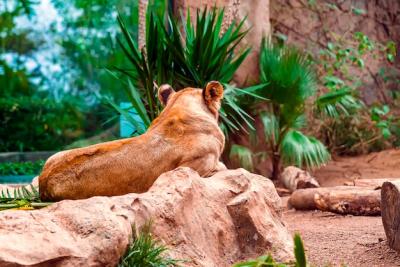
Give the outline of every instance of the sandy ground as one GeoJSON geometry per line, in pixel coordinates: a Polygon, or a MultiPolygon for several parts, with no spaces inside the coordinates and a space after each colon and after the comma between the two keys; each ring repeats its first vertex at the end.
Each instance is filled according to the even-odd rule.
{"type": "Polygon", "coordinates": [[[400,254],[390,249],[386,244],[386,240],[384,231],[380,217],[350,216],[337,215],[329,212],[311,211],[298,211],[290,210],[283,213],[283,218],[290,231],[294,233],[300,233],[304,243],[309,262],[314,266],[383,266],[387,267],[392,266],[400,266],[400,254]]]}
{"type": "MultiPolygon", "coordinates": [[[[313,211],[302,211],[288,210],[283,213],[283,218],[290,231],[300,233],[305,244],[309,261],[314,266],[400,266],[400,253],[392,250],[386,245],[386,239],[380,216],[376,217],[358,216],[347,216],[337,215],[329,212],[313,211]]],[[[333,161],[323,168],[313,173],[322,186],[330,186],[341,185],[345,182],[356,179],[371,178],[400,178],[400,149],[373,153],[365,156],[349,158],[340,158],[333,161]]]]}

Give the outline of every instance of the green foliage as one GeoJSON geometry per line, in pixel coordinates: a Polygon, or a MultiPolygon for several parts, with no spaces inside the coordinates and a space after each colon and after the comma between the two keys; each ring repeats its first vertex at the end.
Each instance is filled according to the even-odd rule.
{"type": "Polygon", "coordinates": [[[150,222],[142,228],[140,232],[133,237],[133,241],[129,246],[125,254],[121,260],[118,266],[121,267],[158,267],[179,266],[178,263],[182,261],[173,259],[167,257],[163,255],[168,249],[155,240],[153,238],[150,231],[151,226],[150,222]]]}
{"type": "Polygon", "coordinates": [[[299,131],[292,130],[287,132],[282,141],[280,152],[281,153],[283,162],[287,165],[295,165],[301,167],[304,165],[307,167],[318,167],[329,160],[330,156],[325,146],[319,141],[313,137],[309,137],[303,134],[299,131]]]}
{"type": "Polygon", "coordinates": [[[231,148],[229,157],[232,160],[239,162],[241,167],[245,168],[247,170],[252,172],[254,171],[253,160],[253,155],[252,151],[248,148],[240,145],[234,144],[231,148]]]}
{"type": "MultiPolygon", "coordinates": [[[[372,71],[364,63],[366,59],[373,58],[388,59],[389,65],[397,52],[391,41],[385,45],[371,40],[368,36],[360,32],[356,32],[353,36],[347,38],[331,33],[333,41],[327,44],[326,48],[321,50],[318,57],[314,58],[317,68],[318,82],[322,90],[315,101],[314,114],[315,135],[322,139],[333,153],[347,154],[364,153],[385,148],[389,142],[397,143],[391,133],[396,131],[395,117],[387,114],[389,107],[383,108],[375,107],[368,109],[358,96],[358,89],[363,83],[361,79],[362,75],[354,75],[355,71],[369,75],[372,71]]],[[[390,75],[382,69],[381,74],[385,82],[390,75]]]]}
{"type": "Polygon", "coordinates": [[[29,185],[16,188],[12,189],[3,189],[0,193],[0,210],[11,209],[33,209],[45,207],[53,203],[45,202],[41,202],[39,193],[38,188],[31,184],[29,185]]]}
{"type": "Polygon", "coordinates": [[[315,75],[311,67],[311,63],[304,54],[295,48],[286,46],[283,47],[274,45],[263,40],[261,45],[260,60],[260,80],[267,84],[262,91],[264,97],[279,105],[284,105],[283,108],[290,109],[302,108],[299,111],[300,114],[304,108],[304,101],[314,94],[316,90],[316,84],[315,75]]]}
{"type": "MultiPolygon", "coordinates": [[[[223,128],[229,130],[236,130],[242,127],[242,120],[250,126],[252,119],[238,104],[238,99],[245,95],[254,97],[253,88],[246,90],[241,90],[228,85],[232,78],[234,73],[249,53],[248,49],[237,52],[237,46],[247,32],[242,30],[244,21],[229,26],[226,30],[222,30],[224,11],[214,9],[210,11],[206,10],[197,13],[196,26],[191,22],[189,14],[183,27],[178,27],[178,21],[172,15],[167,16],[168,26],[164,24],[164,19],[151,12],[147,12],[146,29],[146,41],[145,50],[139,48],[124,23],[120,16],[118,21],[125,40],[117,39],[121,47],[131,64],[131,68],[125,68],[115,67],[112,71],[116,77],[119,72],[130,78],[131,84],[127,83],[125,93],[134,108],[139,111],[139,115],[146,126],[161,112],[161,106],[157,99],[157,84],[169,83],[176,91],[189,86],[203,88],[209,80],[217,80],[225,84],[226,89],[220,114],[223,122],[223,128]]],[[[117,111],[124,115],[129,115],[114,104],[117,111]]],[[[137,134],[141,134],[145,129],[139,128],[137,134]]],[[[133,120],[128,118],[134,124],[133,120]]]]}
{"type": "Polygon", "coordinates": [[[0,127],[0,151],[23,151],[46,150],[53,150],[61,148],[63,145],[80,136],[83,122],[83,118],[82,114],[78,112],[74,106],[67,103],[58,103],[48,98],[30,97],[20,96],[22,97],[14,97],[0,98],[0,123],[3,127],[0,127]]]}
{"type": "Polygon", "coordinates": [[[306,108],[306,101],[316,93],[316,78],[310,62],[305,55],[295,48],[287,46],[274,46],[263,41],[261,46],[260,59],[260,81],[267,84],[260,93],[264,97],[270,99],[270,105],[269,110],[261,114],[261,120],[263,124],[265,137],[268,143],[273,162],[273,179],[278,176],[281,158],[285,164],[294,164],[298,166],[312,167],[319,166],[329,160],[329,154],[325,147],[319,141],[314,138],[305,136],[299,130],[305,125],[304,116],[306,108]]]}
{"type": "Polygon", "coordinates": [[[44,165],[45,161],[41,160],[34,162],[8,162],[0,163],[0,175],[6,176],[11,175],[38,175],[41,171],[44,165]]]}
{"type": "MultiPolygon", "coordinates": [[[[249,106],[260,119],[263,128],[264,138],[268,148],[267,153],[270,157],[272,162],[272,178],[277,179],[280,174],[282,164],[310,168],[321,166],[330,159],[329,153],[323,144],[315,138],[304,135],[300,130],[304,128],[306,121],[305,116],[307,105],[311,103],[316,93],[316,77],[310,61],[306,55],[297,49],[289,46],[273,45],[263,40],[260,51],[260,78],[261,86],[254,92],[261,98],[253,98],[249,106]]],[[[315,103],[319,110],[325,110],[330,114],[336,114],[341,109],[347,109],[352,100],[347,92],[341,91],[341,93],[326,95],[318,99],[315,103]]],[[[254,162],[266,157],[264,152],[255,152],[241,146],[233,145],[230,152],[230,158],[240,162],[241,166],[253,169],[254,162]]],[[[331,82],[340,82],[332,78],[331,82]]]]}
{"type": "Polygon", "coordinates": [[[276,262],[271,255],[265,255],[258,258],[257,259],[235,264],[233,267],[287,267],[291,266],[296,267],[306,267],[308,266],[306,260],[305,252],[303,243],[300,236],[297,234],[295,234],[294,239],[294,248],[295,262],[293,263],[284,263],[276,262]]]}
{"type": "Polygon", "coordinates": [[[299,234],[296,233],[294,237],[294,251],[296,262],[296,267],[306,267],[307,265],[305,251],[304,247],[303,242],[299,234]]]}

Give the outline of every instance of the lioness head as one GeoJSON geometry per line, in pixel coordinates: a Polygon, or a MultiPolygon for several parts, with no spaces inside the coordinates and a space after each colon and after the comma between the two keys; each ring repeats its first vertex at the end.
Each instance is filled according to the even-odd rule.
{"type": "Polygon", "coordinates": [[[161,85],[158,90],[158,97],[160,101],[166,110],[170,106],[171,106],[178,101],[185,106],[185,103],[189,109],[191,107],[196,108],[196,105],[204,106],[218,119],[218,111],[220,108],[224,89],[222,85],[217,81],[210,81],[204,89],[192,88],[187,88],[177,92],[168,84],[161,85]]]}

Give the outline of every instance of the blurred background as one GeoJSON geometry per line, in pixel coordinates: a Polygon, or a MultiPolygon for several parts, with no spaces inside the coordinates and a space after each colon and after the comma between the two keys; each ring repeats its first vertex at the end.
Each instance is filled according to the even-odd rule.
{"type": "MultiPolygon", "coordinates": [[[[193,21],[196,16],[196,8],[225,7],[224,24],[238,23],[248,15],[244,25],[249,31],[238,47],[252,47],[233,77],[225,81],[238,88],[246,88],[260,83],[259,77],[251,77],[259,68],[258,60],[262,36],[266,36],[281,46],[293,45],[302,51],[313,63],[313,69],[317,77],[317,97],[325,93],[344,93],[352,98],[354,111],[350,111],[344,100],[344,107],[335,106],[338,110],[346,108],[349,113],[323,117],[315,115],[315,110],[326,108],[321,101],[304,101],[304,106],[317,104],[316,108],[305,109],[308,126],[302,126],[303,131],[318,138],[332,155],[358,155],[399,146],[399,72],[400,60],[397,52],[400,39],[400,5],[398,1],[366,1],[336,0],[326,1],[276,0],[238,1],[189,1],[77,0],[0,0],[0,152],[4,152],[1,157],[3,174],[36,174],[43,163],[34,164],[56,151],[88,145],[131,135],[132,131],[126,133],[120,126],[128,121],[119,108],[119,103],[129,101],[126,92],[127,84],[113,71],[117,68],[127,71],[132,69],[132,62],[117,40],[125,38],[116,19],[119,13],[134,42],[138,42],[139,49],[146,42],[144,33],[140,34],[146,21],[144,10],[148,9],[165,18],[168,11],[179,20],[190,15],[193,21]],[[21,171],[9,162],[30,161],[21,171]]],[[[253,171],[267,175],[271,165],[264,154],[267,150],[265,143],[261,146],[253,138],[263,139],[262,120],[258,113],[253,115],[255,123],[254,131],[244,122],[240,122],[244,127],[227,129],[228,143],[224,159],[231,166],[243,166],[253,171]]],[[[241,107],[250,114],[252,109],[244,99],[241,107]]],[[[259,93],[272,100],[272,95],[259,93]]]]}

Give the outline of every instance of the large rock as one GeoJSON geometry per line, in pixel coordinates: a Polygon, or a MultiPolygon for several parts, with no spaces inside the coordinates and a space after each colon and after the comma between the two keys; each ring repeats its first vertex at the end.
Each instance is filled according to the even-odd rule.
{"type": "Polygon", "coordinates": [[[141,194],[131,194],[115,197],[94,197],[89,199],[73,201],[62,201],[42,210],[30,211],[0,211],[0,266],[115,266],[128,245],[132,231],[131,225],[141,226],[151,219],[153,221],[152,234],[170,248],[169,255],[175,258],[191,260],[184,266],[229,266],[236,261],[258,256],[271,250],[277,260],[289,260],[293,258],[291,237],[280,218],[281,202],[271,181],[261,176],[250,173],[242,169],[222,171],[209,178],[202,178],[190,168],[180,168],[161,175],[148,192],[141,194]]]}

